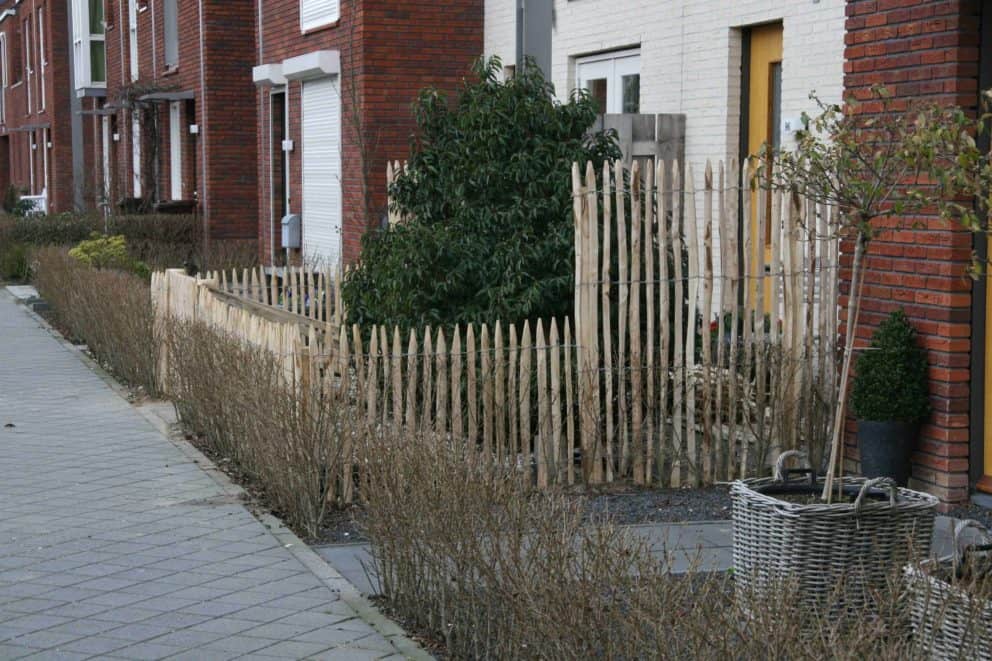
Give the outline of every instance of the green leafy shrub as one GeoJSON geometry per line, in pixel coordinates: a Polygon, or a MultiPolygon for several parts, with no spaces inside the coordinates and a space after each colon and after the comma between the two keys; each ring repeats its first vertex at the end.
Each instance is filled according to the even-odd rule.
{"type": "Polygon", "coordinates": [[[366,324],[431,325],[560,317],[571,313],[574,260],[571,177],[571,163],[620,158],[614,132],[590,134],[597,108],[584,92],[563,103],[554,100],[553,89],[532,62],[520,67],[513,79],[502,82],[500,60],[479,61],[454,103],[433,89],[422,92],[414,108],[420,134],[405,171],[390,188],[395,206],[409,221],[364,235],[360,263],[347,277],[343,289],[351,322],[366,324]]]}
{"type": "Polygon", "coordinates": [[[20,281],[21,280],[27,280],[30,274],[29,263],[29,251],[26,245],[19,243],[13,243],[5,242],[0,244],[0,279],[20,281]]]}
{"type": "Polygon", "coordinates": [[[105,236],[95,232],[89,239],[81,242],[69,251],[69,256],[87,265],[97,269],[115,269],[133,272],[143,277],[150,277],[149,267],[142,262],[134,259],[128,251],[127,243],[123,235],[105,236]]]}
{"type": "Polygon", "coordinates": [[[870,347],[858,360],[851,398],[852,409],[859,420],[917,422],[926,418],[930,411],[927,374],[927,359],[925,350],[919,346],[917,333],[901,309],[894,312],[874,332],[870,347]]]}

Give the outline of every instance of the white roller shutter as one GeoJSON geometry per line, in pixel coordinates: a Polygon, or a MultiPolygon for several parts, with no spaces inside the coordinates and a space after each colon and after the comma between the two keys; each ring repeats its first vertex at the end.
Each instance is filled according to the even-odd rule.
{"type": "Polygon", "coordinates": [[[302,234],[304,258],[310,263],[336,267],[341,257],[341,235],[342,201],[340,137],[341,133],[341,107],[337,76],[330,76],[303,82],[302,107],[302,234]]]}
{"type": "Polygon", "coordinates": [[[300,0],[300,24],[302,32],[330,24],[338,20],[339,16],[339,0],[300,0]]]}

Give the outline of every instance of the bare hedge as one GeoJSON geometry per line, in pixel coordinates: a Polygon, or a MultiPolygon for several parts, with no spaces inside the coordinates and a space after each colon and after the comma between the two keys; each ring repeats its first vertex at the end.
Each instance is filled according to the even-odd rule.
{"type": "Polygon", "coordinates": [[[150,290],[147,281],[134,274],[120,271],[95,269],[80,263],[69,256],[66,248],[42,247],[34,255],[34,282],[39,292],[50,305],[57,320],[74,338],[87,344],[93,355],[121,380],[133,387],[141,387],[151,396],[158,395],[156,375],[156,348],[150,290]]]}
{"type": "Polygon", "coordinates": [[[800,607],[799,595],[784,577],[776,600],[758,599],[735,593],[731,575],[698,573],[677,576],[650,554],[644,543],[608,520],[586,520],[581,504],[558,495],[534,492],[516,467],[492,466],[466,445],[436,438],[370,438],[364,449],[362,492],[367,510],[366,526],[382,590],[391,608],[408,624],[443,642],[454,659],[874,659],[898,661],[929,658],[928,642],[911,638],[906,603],[896,570],[890,588],[875,595],[871,606],[855,613],[838,606],[843,585],[837,585],[837,601],[814,613],[800,607]]]}
{"type": "Polygon", "coordinates": [[[316,537],[329,509],[335,504],[351,474],[342,470],[344,454],[364,431],[360,420],[329,379],[303,386],[287,384],[282,362],[270,353],[250,346],[199,323],[177,322],[164,332],[170,355],[168,375],[169,391],[185,426],[201,437],[214,451],[236,462],[263,490],[273,509],[295,528],[316,537]]]}

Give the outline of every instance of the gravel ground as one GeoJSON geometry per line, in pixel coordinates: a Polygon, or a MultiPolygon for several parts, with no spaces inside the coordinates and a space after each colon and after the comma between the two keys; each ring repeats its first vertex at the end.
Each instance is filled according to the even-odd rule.
{"type": "MultiPolygon", "coordinates": [[[[600,489],[593,492],[569,492],[566,497],[585,500],[587,513],[590,518],[608,515],[621,524],[636,524],[660,522],[690,522],[724,520],[731,518],[731,503],[728,487],[711,487],[695,489],[649,489],[618,485],[605,489],[600,489]]],[[[343,510],[338,510],[330,512],[316,544],[347,544],[367,541],[358,522],[362,514],[361,508],[353,506],[343,510]]]]}
{"type": "Polygon", "coordinates": [[[591,515],[609,514],[620,524],[725,520],[731,518],[731,502],[728,488],[719,486],[702,488],[682,489],[651,489],[619,488],[606,493],[587,494],[588,501],[587,508],[591,515]]]}
{"type": "Polygon", "coordinates": [[[957,507],[947,513],[948,516],[963,519],[972,519],[977,521],[992,531],[992,510],[974,504],[970,504],[957,507]]]}

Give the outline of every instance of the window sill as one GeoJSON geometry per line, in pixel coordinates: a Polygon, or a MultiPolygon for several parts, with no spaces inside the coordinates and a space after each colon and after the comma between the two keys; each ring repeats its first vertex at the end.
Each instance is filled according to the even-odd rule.
{"type": "Polygon", "coordinates": [[[179,65],[173,65],[171,66],[166,66],[162,74],[164,76],[172,76],[178,74],[179,70],[179,65]]]}
{"type": "Polygon", "coordinates": [[[340,18],[332,22],[324,25],[301,30],[302,36],[307,36],[327,30],[330,30],[339,27],[341,23],[341,19],[340,18]]]}

